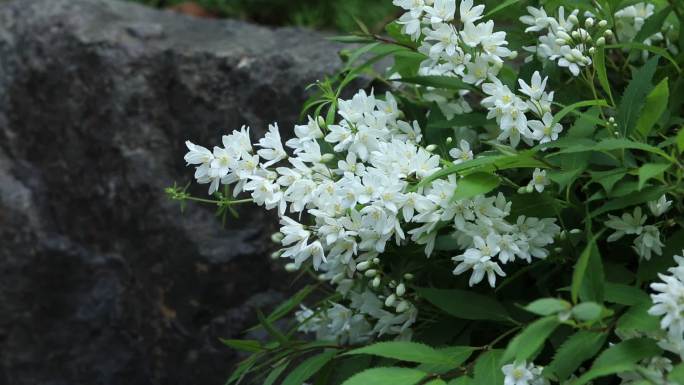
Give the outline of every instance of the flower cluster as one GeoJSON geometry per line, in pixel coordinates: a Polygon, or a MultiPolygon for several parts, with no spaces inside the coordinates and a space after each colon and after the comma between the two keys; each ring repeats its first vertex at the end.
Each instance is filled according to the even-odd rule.
{"type": "Polygon", "coordinates": [[[684,256],[674,256],[677,266],[668,269],[669,275],[663,274],[658,274],[662,282],[651,283],[651,288],[658,293],[650,295],[654,304],[649,310],[649,314],[656,316],[661,317],[660,327],[667,333],[666,338],[662,340],[660,344],[662,348],[675,353],[684,358],[684,256]]]}
{"type": "Polygon", "coordinates": [[[538,43],[533,46],[525,47],[526,51],[536,54],[542,61],[555,61],[559,67],[565,67],[575,76],[579,75],[582,68],[590,66],[592,62],[592,56],[595,52],[595,47],[604,45],[607,38],[613,37],[613,32],[607,28],[608,23],[605,19],[596,22],[593,15],[588,12],[582,26],[578,18],[579,10],[575,9],[566,18],[565,9],[561,6],[556,17],[549,16],[543,8],[527,7],[529,14],[520,18],[521,23],[529,26],[525,31],[539,34],[538,43]]]}
{"type": "MultiPolygon", "coordinates": [[[[633,247],[637,254],[648,261],[654,253],[661,256],[663,244],[660,239],[660,231],[656,225],[645,225],[648,219],[647,215],[643,214],[641,207],[637,206],[631,214],[627,212],[620,217],[609,215],[609,220],[605,223],[607,227],[616,231],[607,238],[608,242],[613,242],[619,240],[625,235],[637,235],[633,243],[633,247]]],[[[650,202],[649,201],[648,206],[651,212],[656,218],[666,213],[670,208],[673,202],[667,200],[667,198],[664,194],[659,200],[650,202]]]]}
{"type": "MultiPolygon", "coordinates": [[[[351,309],[338,304],[312,317],[305,309],[300,317],[311,318],[307,328],[317,325],[320,332],[336,335],[343,329],[355,342],[372,334],[402,334],[416,318],[416,311],[406,293],[406,286],[387,277],[382,267],[382,255],[392,240],[397,246],[412,242],[424,246],[426,255],[431,256],[437,235],[449,226],[465,253],[454,258],[459,264],[453,273],[458,274],[473,269],[471,285],[480,282],[486,274],[491,285],[495,284],[495,274],[504,275],[495,258],[502,264],[519,259],[531,262],[532,257],[545,258],[548,254],[546,248],[560,231],[554,219],[519,217],[512,223],[507,221],[511,206],[501,194],[495,197],[480,196],[463,200],[452,199],[459,183],[455,175],[418,187],[418,182],[440,170],[442,159],[421,145],[422,132],[417,122],[403,121],[393,94],[387,92],[382,100],[361,90],[349,100],[339,100],[339,123],[328,125],[310,117],[308,124],[294,127],[295,136],[283,145],[277,125],[270,126],[268,132],[253,147],[249,139],[249,129],[245,128],[223,137],[223,146],[210,150],[187,141],[186,162],[196,166],[196,182],[210,185],[209,192],[213,193],[222,185],[232,185],[234,196],[244,191],[250,193],[254,202],[268,209],[276,209],[281,218],[280,256],[292,260],[291,269],[298,269],[306,262],[321,273],[321,278],[336,285],[338,292],[351,299],[351,309]],[[300,219],[305,212],[312,221],[306,224],[285,215],[288,211],[300,219]],[[364,318],[375,319],[375,325],[369,325],[364,318]],[[284,147],[291,149],[289,156],[284,147]]],[[[458,160],[471,159],[473,155],[468,143],[463,141],[460,149],[451,152],[458,160]]]]}

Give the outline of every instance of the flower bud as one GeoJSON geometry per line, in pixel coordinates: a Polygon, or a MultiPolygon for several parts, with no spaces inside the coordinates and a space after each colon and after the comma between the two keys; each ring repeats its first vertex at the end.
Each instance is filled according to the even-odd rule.
{"type": "Polygon", "coordinates": [[[317,277],[318,280],[321,281],[325,281],[326,279],[326,278],[325,274],[319,274],[317,277]]]}
{"type": "Polygon", "coordinates": [[[373,269],[368,269],[364,274],[366,277],[371,278],[376,276],[377,274],[377,270],[373,269]]]}
{"type": "Polygon", "coordinates": [[[430,144],[432,145],[428,145],[425,149],[427,150],[425,151],[431,152],[435,150],[436,148],[437,150],[437,145],[433,144],[430,144]]]}
{"type": "Polygon", "coordinates": [[[402,313],[408,310],[409,308],[409,303],[406,301],[402,301],[397,305],[396,310],[397,313],[402,313]]]}
{"type": "Polygon", "coordinates": [[[370,266],[370,262],[368,261],[364,261],[362,262],[361,262],[356,265],[356,269],[361,272],[367,270],[370,266]]]}
{"type": "Polygon", "coordinates": [[[590,28],[594,26],[594,19],[592,18],[587,18],[584,24],[586,28],[590,28]]]}
{"type": "Polygon", "coordinates": [[[279,259],[281,254],[281,249],[270,254],[270,258],[274,260],[279,259]]]}
{"type": "Polygon", "coordinates": [[[285,265],[285,268],[286,272],[294,272],[298,270],[298,267],[293,263],[289,263],[285,265]]]}
{"type": "Polygon", "coordinates": [[[575,25],[579,24],[579,21],[576,15],[572,14],[566,20],[574,25],[575,25]]]}
{"type": "Polygon", "coordinates": [[[559,236],[561,240],[563,240],[567,239],[567,232],[564,230],[560,232],[559,236]]]}
{"type": "Polygon", "coordinates": [[[576,229],[571,229],[569,232],[569,233],[574,235],[579,234],[582,232],[580,229],[574,228],[576,229]]]}
{"type": "Polygon", "coordinates": [[[371,284],[373,288],[378,288],[380,286],[381,280],[379,276],[376,276],[373,280],[371,284]]]}
{"type": "Polygon", "coordinates": [[[518,194],[523,194],[527,193],[527,189],[524,185],[523,187],[520,187],[517,191],[518,194]]]}
{"type": "Polygon", "coordinates": [[[331,161],[336,158],[335,157],[334,154],[328,153],[322,155],[321,160],[322,163],[326,163],[331,161]]]}
{"type": "Polygon", "coordinates": [[[406,292],[405,284],[401,283],[396,287],[396,291],[395,291],[397,296],[402,297],[406,292]]]}
{"type": "Polygon", "coordinates": [[[447,137],[446,139],[446,143],[449,144],[453,142],[453,138],[451,137],[447,137]]]}
{"type": "Polygon", "coordinates": [[[576,30],[571,33],[572,38],[575,39],[579,39],[580,37],[580,32],[576,30]]]}
{"type": "Polygon", "coordinates": [[[326,121],[325,120],[322,116],[318,116],[317,121],[319,128],[321,128],[323,129],[327,127],[326,121]]]}
{"type": "Polygon", "coordinates": [[[613,117],[609,117],[608,121],[612,124],[615,123],[615,118],[613,117]]]}
{"type": "Polygon", "coordinates": [[[518,51],[511,51],[511,54],[509,55],[509,59],[513,60],[517,58],[518,56],[518,51]]]}
{"type": "Polygon", "coordinates": [[[556,247],[555,249],[554,247],[554,251],[557,253],[563,252],[561,251],[564,250],[560,247],[556,247]]]}
{"type": "Polygon", "coordinates": [[[533,185],[530,184],[525,187],[527,193],[531,193],[535,190],[534,189],[533,185]]]}
{"type": "Polygon", "coordinates": [[[373,258],[372,261],[373,263],[377,265],[378,264],[380,263],[380,259],[376,257],[377,258],[373,258]]]}
{"type": "Polygon", "coordinates": [[[607,38],[612,38],[614,35],[612,31],[612,30],[609,29],[604,32],[604,36],[607,38]]]}
{"type": "Polygon", "coordinates": [[[596,45],[600,47],[605,45],[606,44],[606,40],[605,37],[599,37],[596,42],[596,45]]]}
{"type": "Polygon", "coordinates": [[[589,52],[589,54],[593,55],[595,52],[596,51],[594,47],[591,47],[588,52],[589,52]]]}
{"type": "Polygon", "coordinates": [[[561,39],[565,40],[567,42],[572,40],[571,36],[569,35],[564,31],[559,31],[557,34],[557,36],[561,39]]]}
{"type": "Polygon", "coordinates": [[[271,241],[275,243],[280,243],[284,237],[284,236],[282,233],[278,232],[271,234],[271,241]]]}
{"type": "Polygon", "coordinates": [[[390,307],[393,306],[396,301],[396,295],[394,294],[392,294],[386,298],[385,303],[384,303],[386,307],[390,307]]]}
{"type": "Polygon", "coordinates": [[[556,44],[560,46],[562,46],[566,44],[567,42],[567,40],[560,38],[559,38],[555,40],[556,44]]]}
{"type": "Polygon", "coordinates": [[[605,20],[600,20],[598,24],[599,27],[601,28],[605,28],[607,26],[608,22],[605,20]]]}
{"type": "Polygon", "coordinates": [[[404,279],[408,280],[412,280],[414,278],[413,274],[409,273],[405,273],[403,277],[404,277],[404,279]]]}

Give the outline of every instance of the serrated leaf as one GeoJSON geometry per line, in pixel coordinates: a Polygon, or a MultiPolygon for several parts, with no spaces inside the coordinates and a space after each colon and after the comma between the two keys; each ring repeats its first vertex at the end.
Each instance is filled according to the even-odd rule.
{"type": "Polygon", "coordinates": [[[668,78],[665,78],[650,92],[646,99],[645,105],[642,112],[637,121],[636,126],[636,132],[644,137],[648,137],[652,130],[664,112],[667,110],[669,98],[669,93],[668,78]]]}
{"type": "Polygon", "coordinates": [[[300,385],[317,373],[320,370],[330,361],[334,358],[337,353],[337,350],[330,350],[308,358],[304,361],[285,377],[281,385],[300,385]]]}
{"type": "Polygon", "coordinates": [[[421,364],[415,369],[430,373],[442,374],[452,370],[465,362],[472,354],[476,349],[471,347],[455,346],[437,349],[439,352],[449,356],[450,360],[448,364],[421,364]]]}
{"type": "Polygon", "coordinates": [[[514,359],[517,362],[522,362],[534,357],[533,356],[544,344],[553,331],[561,324],[557,316],[553,315],[536,320],[523,329],[519,334],[510,341],[502,357],[502,363],[506,363],[514,359]]]}
{"type": "Polygon", "coordinates": [[[672,166],[668,163],[648,163],[641,166],[638,170],[639,182],[638,189],[640,192],[648,180],[655,178],[659,176],[672,166]]]}
{"type": "MultiPolygon", "coordinates": [[[[448,354],[421,343],[404,341],[394,341],[390,342],[381,342],[349,351],[345,355],[367,354],[404,361],[419,363],[445,365],[450,365],[455,366],[459,364],[448,354]]],[[[463,347],[464,351],[472,352],[473,348],[463,347]]]]}
{"type": "Polygon", "coordinates": [[[383,368],[376,368],[368,369],[353,376],[345,381],[342,385],[414,385],[418,383],[428,374],[415,369],[394,367],[385,367],[383,368]]]}
{"type": "Polygon", "coordinates": [[[627,170],[623,168],[612,169],[614,170],[604,171],[599,171],[589,172],[592,177],[592,181],[601,185],[607,193],[610,193],[617,182],[618,182],[624,178],[627,172],[627,170]]]}
{"type": "Polygon", "coordinates": [[[583,385],[594,379],[608,375],[629,371],[633,369],[639,361],[658,355],[662,352],[658,347],[655,341],[647,338],[635,338],[618,343],[605,350],[595,361],[590,370],[585,373],[576,380],[570,382],[570,385],[583,385]]]}
{"type": "Polygon", "coordinates": [[[618,321],[616,328],[621,331],[625,332],[634,331],[638,331],[639,333],[656,332],[660,330],[659,318],[648,314],[648,309],[653,305],[650,301],[639,303],[631,307],[622,315],[618,321]]]}
{"type": "Polygon", "coordinates": [[[509,316],[504,307],[498,302],[490,296],[483,295],[470,291],[455,289],[446,289],[420,288],[416,290],[420,296],[447,313],[457,318],[475,320],[495,320],[500,321],[507,320],[509,316]]]}
{"type": "Polygon", "coordinates": [[[457,180],[457,186],[452,198],[453,201],[456,201],[471,198],[488,193],[498,187],[500,183],[499,177],[493,174],[488,173],[478,172],[466,176],[457,180]]]}
{"type": "Polygon", "coordinates": [[[525,305],[525,310],[538,315],[546,316],[570,309],[572,304],[564,300],[555,298],[543,298],[534,301],[526,306],[525,305]]]}
{"type": "Polygon", "coordinates": [[[500,362],[503,352],[502,350],[491,350],[482,354],[475,363],[474,372],[474,379],[473,383],[476,385],[482,385],[503,384],[504,376],[501,370],[500,362]]]}
{"type": "Polygon", "coordinates": [[[550,364],[544,370],[545,376],[552,375],[561,383],[567,379],[585,361],[595,356],[603,345],[607,336],[603,333],[587,331],[579,331],[567,339],[559,348],[550,364]]]}
{"type": "Polygon", "coordinates": [[[614,283],[606,282],[605,285],[605,301],[618,304],[630,306],[645,302],[651,301],[648,295],[637,287],[614,283]]]}
{"type": "Polygon", "coordinates": [[[657,67],[659,58],[657,56],[650,59],[644,66],[637,70],[624,92],[618,108],[616,121],[618,125],[618,130],[623,137],[629,136],[635,127],[638,117],[644,106],[646,97],[653,88],[651,83],[657,67]]]}

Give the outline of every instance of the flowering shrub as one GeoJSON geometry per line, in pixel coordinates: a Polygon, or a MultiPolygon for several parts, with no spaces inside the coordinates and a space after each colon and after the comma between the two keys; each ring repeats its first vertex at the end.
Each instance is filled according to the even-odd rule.
{"type": "Polygon", "coordinates": [[[684,384],[684,256],[674,256],[684,248],[684,162],[683,97],[681,19],[684,7],[680,2],[636,3],[628,1],[555,1],[523,7],[523,1],[505,1],[489,11],[470,0],[393,0],[405,13],[387,27],[387,37],[364,33],[337,39],[357,44],[340,76],[317,83],[321,94],[305,103],[309,118],[285,139],[276,123],[255,142],[246,126],[222,137],[222,143],[211,150],[188,141],[187,163],[195,168],[195,178],[215,199],[194,198],[180,188],[168,189],[174,199],[215,203],[224,214],[237,204],[252,202],[279,215],[281,228],[272,238],[282,246],[273,256],[287,261],[286,270],[309,273],[317,280],[259,321],[272,340],[226,340],[227,345],[251,353],[228,381],[273,384],[413,385],[418,384],[538,385],[543,384],[684,384]],[[341,91],[359,76],[375,79],[374,87],[341,99],[341,91]],[[376,72],[377,62],[389,56],[394,62],[383,75],[376,72]],[[295,323],[290,329],[277,320],[294,313],[295,323]],[[501,19],[506,28],[496,27],[494,17],[501,19]]]}

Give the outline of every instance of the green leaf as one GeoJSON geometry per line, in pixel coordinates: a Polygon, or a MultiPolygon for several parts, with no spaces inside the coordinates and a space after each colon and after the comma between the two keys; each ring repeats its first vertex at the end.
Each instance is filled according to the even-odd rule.
{"type": "Polygon", "coordinates": [[[623,332],[636,332],[640,333],[657,332],[660,330],[659,318],[648,314],[648,309],[653,305],[650,301],[646,301],[637,304],[631,307],[622,315],[618,321],[616,328],[623,332]]]}
{"type": "Polygon", "coordinates": [[[656,200],[662,196],[668,190],[663,187],[649,187],[637,192],[612,200],[608,201],[599,208],[591,212],[590,216],[595,217],[604,213],[625,208],[626,207],[642,204],[645,202],[656,200]]]}
{"type": "Polygon", "coordinates": [[[421,364],[415,369],[430,373],[442,374],[452,370],[465,362],[472,354],[476,349],[471,347],[457,346],[436,349],[441,353],[447,355],[450,359],[448,364],[421,364]]]}
{"type": "MultiPolygon", "coordinates": [[[[394,341],[392,342],[381,342],[349,351],[345,355],[367,354],[404,361],[419,363],[456,366],[455,361],[450,355],[426,345],[420,343],[404,341],[394,341]]],[[[473,348],[463,347],[464,351],[472,352],[473,348]]]]}
{"type": "Polygon", "coordinates": [[[615,104],[607,74],[605,60],[605,47],[598,47],[595,54],[594,59],[594,66],[597,72],[599,82],[601,86],[608,96],[611,101],[611,104],[615,104]]]}
{"type": "Polygon", "coordinates": [[[552,361],[544,370],[544,375],[552,375],[561,382],[565,381],[570,375],[576,371],[583,362],[595,356],[603,345],[607,336],[605,333],[586,331],[579,331],[566,340],[558,349],[552,361]]]}
{"type": "Polygon", "coordinates": [[[256,352],[263,351],[264,347],[262,346],[260,341],[254,340],[248,340],[226,339],[219,339],[222,343],[234,349],[239,351],[252,352],[256,352]]]}
{"type": "Polygon", "coordinates": [[[311,357],[307,359],[303,362],[291,372],[288,375],[283,381],[281,385],[300,385],[310,378],[325,366],[328,362],[334,358],[337,353],[336,349],[335,350],[327,351],[311,357]]]}
{"type": "Polygon", "coordinates": [[[571,295],[573,303],[577,303],[578,297],[584,297],[581,299],[592,301],[603,302],[603,285],[604,277],[600,254],[596,242],[598,235],[595,235],[589,242],[580,256],[575,266],[573,273],[571,287],[571,295]]]}
{"type": "Polygon", "coordinates": [[[272,370],[265,379],[262,385],[271,385],[275,383],[275,382],[282,373],[287,367],[287,363],[282,365],[281,365],[272,370]]]}
{"type": "Polygon", "coordinates": [[[610,193],[617,182],[621,181],[627,173],[627,169],[621,168],[617,168],[612,170],[606,171],[601,171],[589,172],[592,177],[592,181],[601,185],[607,193],[611,194],[610,193]]]}
{"type": "Polygon", "coordinates": [[[596,378],[604,376],[632,370],[639,361],[658,355],[662,352],[657,346],[656,342],[647,338],[635,338],[618,343],[605,350],[594,362],[590,370],[585,373],[575,381],[570,382],[570,385],[583,385],[596,378]]]}
{"type": "Polygon", "coordinates": [[[644,143],[631,141],[631,140],[623,138],[612,138],[608,139],[605,139],[599,142],[590,143],[586,142],[583,144],[577,144],[548,155],[549,158],[560,154],[585,152],[590,151],[602,151],[625,150],[630,149],[639,150],[656,154],[668,160],[672,160],[670,156],[662,150],[656,147],[644,143]]]}
{"type": "Polygon", "coordinates": [[[481,172],[470,174],[457,180],[457,186],[452,198],[453,201],[471,198],[488,193],[498,187],[500,183],[499,177],[493,174],[481,172]]]}
{"type": "Polygon", "coordinates": [[[644,51],[648,51],[663,57],[672,63],[678,72],[681,72],[681,69],[678,64],[676,60],[671,56],[667,50],[660,47],[653,46],[635,42],[624,42],[626,43],[613,44],[604,46],[607,48],[621,48],[634,49],[644,51]]]}
{"type": "Polygon", "coordinates": [[[570,309],[571,308],[571,304],[564,300],[555,298],[543,298],[534,301],[526,306],[525,309],[526,310],[537,315],[546,316],[570,309]]]}
{"type": "Polygon", "coordinates": [[[462,376],[454,379],[449,382],[448,385],[470,385],[474,384],[474,379],[465,375],[462,376]]]}
{"type": "Polygon", "coordinates": [[[566,115],[580,108],[594,106],[603,106],[607,108],[608,104],[605,100],[602,99],[598,100],[590,100],[578,102],[565,107],[556,114],[555,115],[552,124],[553,125],[560,122],[566,115]]]}
{"type": "Polygon", "coordinates": [[[668,376],[668,381],[676,383],[682,385],[684,385],[684,363],[679,363],[681,364],[676,365],[671,371],[668,376]]]}
{"type": "Polygon", "coordinates": [[[501,366],[500,364],[503,351],[498,349],[496,350],[491,350],[481,354],[475,364],[474,371],[474,385],[484,385],[503,384],[504,376],[501,370],[501,366]]]}
{"type": "Polygon", "coordinates": [[[385,367],[383,368],[376,368],[368,369],[353,376],[345,381],[342,385],[415,385],[428,375],[425,373],[416,369],[393,367],[385,367]]]}
{"type": "Polygon", "coordinates": [[[434,129],[453,129],[458,127],[471,126],[481,126],[485,125],[489,120],[485,117],[487,116],[480,113],[473,112],[471,113],[456,115],[450,120],[444,120],[433,122],[428,122],[427,130],[434,129]]]}
{"type": "Polygon", "coordinates": [[[561,138],[557,141],[547,142],[550,145],[560,141],[560,140],[572,138],[588,138],[592,137],[598,125],[603,123],[599,117],[600,113],[600,107],[593,107],[582,114],[568,130],[567,136],[565,138],[561,138]]]}
{"type": "Polygon", "coordinates": [[[510,362],[513,358],[517,362],[521,362],[530,359],[540,349],[551,334],[560,324],[558,317],[554,315],[536,320],[530,324],[520,333],[510,341],[502,358],[502,363],[510,362]]]}
{"type": "Polygon", "coordinates": [[[616,121],[618,125],[618,130],[623,137],[629,136],[634,128],[638,118],[644,106],[646,97],[652,89],[651,83],[657,67],[659,58],[657,56],[650,59],[643,67],[636,71],[632,79],[625,90],[618,108],[616,121]]]}
{"type": "Polygon", "coordinates": [[[631,306],[636,304],[651,301],[648,295],[637,287],[614,283],[606,282],[605,285],[605,301],[618,304],[631,306]]]}
{"type": "Polygon", "coordinates": [[[502,305],[490,296],[482,295],[469,290],[424,288],[419,288],[417,291],[419,295],[437,307],[449,314],[457,318],[475,320],[495,320],[500,321],[509,319],[508,313],[502,305]]]}
{"type": "Polygon", "coordinates": [[[502,2],[497,6],[493,8],[488,12],[485,14],[484,18],[487,19],[491,17],[493,15],[519,2],[521,0],[507,0],[502,2]]]}
{"type": "Polygon", "coordinates": [[[648,137],[655,125],[666,110],[667,110],[669,98],[669,93],[668,78],[665,78],[656,86],[646,98],[645,106],[636,124],[636,130],[642,137],[648,137]]]}
{"type": "Polygon", "coordinates": [[[574,317],[578,320],[583,321],[594,321],[600,319],[604,309],[602,306],[594,302],[584,302],[577,305],[572,309],[572,313],[574,317]]]}
{"type": "Polygon", "coordinates": [[[671,167],[671,164],[667,163],[648,163],[641,166],[638,170],[639,182],[638,186],[638,190],[641,191],[648,180],[655,178],[659,176],[664,173],[667,169],[671,167]]]}
{"type": "Polygon", "coordinates": [[[443,380],[438,378],[430,381],[425,384],[426,385],[447,385],[447,383],[443,380]]]}
{"type": "MultiPolygon", "coordinates": [[[[683,152],[684,154],[684,127],[683,127],[679,129],[679,130],[676,137],[676,141],[679,152],[683,152]]],[[[682,28],[683,29],[684,31],[684,28],[682,28]]]]}

